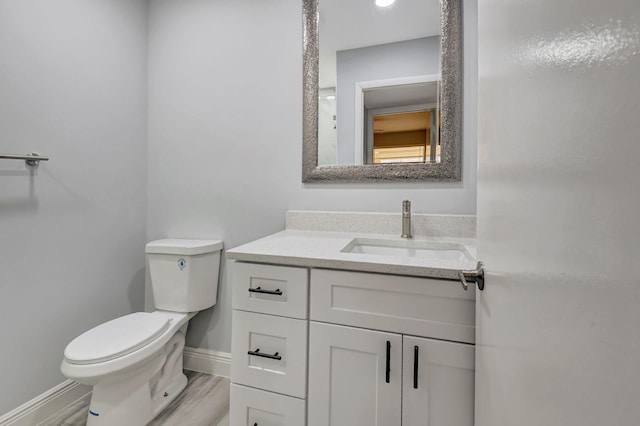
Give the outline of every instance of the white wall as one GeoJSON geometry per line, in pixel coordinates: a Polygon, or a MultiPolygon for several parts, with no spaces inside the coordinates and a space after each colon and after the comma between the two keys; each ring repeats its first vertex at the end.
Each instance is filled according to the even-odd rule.
{"type": "Polygon", "coordinates": [[[146,104],[146,6],[143,0],[56,0],[0,0],[0,152],[17,154],[34,151],[51,156],[51,161],[41,164],[35,176],[30,176],[23,161],[0,160],[0,316],[2,334],[0,349],[0,415],[65,380],[58,370],[65,345],[83,331],[109,319],[141,308],[143,303],[146,177],[145,112],[146,104]]]}
{"type": "MultiPolygon", "coordinates": [[[[291,209],[400,212],[402,199],[412,199],[414,212],[474,214],[476,202],[476,141],[475,86],[477,67],[476,44],[476,0],[465,1],[465,102],[463,179],[462,183],[372,184],[346,185],[301,185],[302,131],[302,2],[298,0],[238,0],[231,2],[208,0],[149,0],[149,116],[148,239],[167,237],[222,238],[228,248],[284,229],[284,211],[291,209]]],[[[222,276],[217,307],[198,315],[192,322],[187,344],[191,346],[230,351],[231,310],[228,278],[225,267],[222,276]]]]}
{"type": "MultiPolygon", "coordinates": [[[[338,125],[337,164],[355,164],[355,84],[360,82],[426,75],[432,75],[440,73],[440,36],[422,38],[341,51],[337,52],[336,68],[337,72],[337,105],[338,125]]],[[[476,85],[474,81],[469,89],[475,90],[476,85]]]]}

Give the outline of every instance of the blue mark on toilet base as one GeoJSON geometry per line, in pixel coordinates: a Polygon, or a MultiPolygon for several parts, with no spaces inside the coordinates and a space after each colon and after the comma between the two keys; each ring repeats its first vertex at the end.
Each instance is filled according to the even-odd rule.
{"type": "Polygon", "coordinates": [[[89,414],[93,415],[94,416],[99,416],[99,413],[94,412],[91,410],[89,410],[89,414]]]}

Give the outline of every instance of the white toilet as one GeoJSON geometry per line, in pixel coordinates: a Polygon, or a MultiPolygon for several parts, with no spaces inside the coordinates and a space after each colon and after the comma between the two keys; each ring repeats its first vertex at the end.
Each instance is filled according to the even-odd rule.
{"type": "Polygon", "coordinates": [[[69,343],[64,352],[61,370],[66,377],[83,384],[92,385],[93,389],[87,421],[87,426],[104,425],[144,426],[149,422],[185,388],[187,381],[182,369],[183,350],[188,321],[198,312],[216,304],[220,255],[223,245],[221,241],[213,240],[165,239],[151,242],[146,245],[150,275],[156,309],[153,313],[139,312],[120,317],[98,326],[84,333],[69,343]]]}

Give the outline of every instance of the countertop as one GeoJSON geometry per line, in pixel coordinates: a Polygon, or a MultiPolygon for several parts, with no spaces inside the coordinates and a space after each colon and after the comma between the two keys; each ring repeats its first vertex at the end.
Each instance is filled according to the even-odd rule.
{"type": "Polygon", "coordinates": [[[422,237],[409,240],[387,234],[375,234],[313,231],[285,230],[226,251],[226,258],[239,261],[348,270],[458,280],[458,272],[463,269],[475,269],[476,263],[475,238],[435,237],[422,237]],[[385,255],[342,252],[355,238],[370,240],[385,240],[397,245],[416,246],[431,243],[450,243],[462,245],[468,257],[464,260],[428,259],[417,256],[385,255]]]}

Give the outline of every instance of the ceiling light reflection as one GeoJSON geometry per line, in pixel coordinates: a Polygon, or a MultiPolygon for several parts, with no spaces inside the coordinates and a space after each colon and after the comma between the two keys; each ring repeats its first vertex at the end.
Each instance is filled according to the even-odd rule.
{"type": "Polygon", "coordinates": [[[395,1],[396,0],[375,0],[375,2],[376,6],[381,7],[387,7],[392,5],[395,1]]]}

